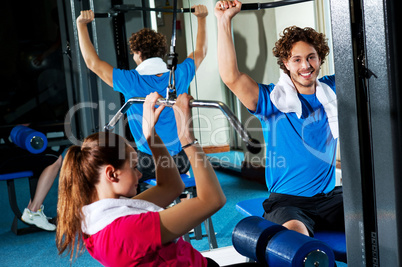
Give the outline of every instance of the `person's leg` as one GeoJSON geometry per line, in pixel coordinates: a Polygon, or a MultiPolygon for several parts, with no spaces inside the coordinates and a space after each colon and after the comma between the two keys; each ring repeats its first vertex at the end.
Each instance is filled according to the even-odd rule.
{"type": "Polygon", "coordinates": [[[298,220],[291,220],[282,224],[282,226],[286,227],[287,229],[295,231],[308,236],[310,235],[308,230],[304,223],[298,220]]]}
{"type": "Polygon", "coordinates": [[[342,191],[342,187],[336,187],[334,190],[322,197],[321,201],[318,201],[317,204],[318,214],[320,215],[320,219],[316,225],[317,229],[329,230],[340,231],[345,231],[344,218],[343,195],[342,191]]]}
{"type": "Polygon", "coordinates": [[[35,194],[34,199],[30,201],[27,207],[30,210],[34,212],[38,211],[41,207],[45,198],[49,191],[61,167],[62,161],[62,156],[60,155],[58,159],[51,165],[50,165],[44,169],[39,178],[35,194]]]}
{"type": "Polygon", "coordinates": [[[60,155],[58,159],[53,163],[44,169],[40,175],[35,193],[34,199],[30,201],[27,208],[25,208],[21,218],[25,223],[31,224],[48,231],[52,231],[56,230],[56,225],[49,222],[46,216],[43,211],[43,202],[51,187],[61,167],[62,161],[62,156],[60,155]]]}
{"type": "Polygon", "coordinates": [[[308,209],[304,208],[309,206],[308,202],[308,198],[293,196],[271,193],[269,199],[265,200],[263,204],[264,210],[265,212],[263,217],[268,220],[272,222],[283,226],[290,230],[293,230],[308,236],[313,236],[315,223],[310,213],[306,212],[308,209]]]}
{"type": "Polygon", "coordinates": [[[290,230],[293,230],[308,236],[312,236],[314,232],[314,221],[310,218],[301,210],[295,207],[280,207],[268,213],[264,213],[264,218],[272,222],[283,226],[290,230]]]}

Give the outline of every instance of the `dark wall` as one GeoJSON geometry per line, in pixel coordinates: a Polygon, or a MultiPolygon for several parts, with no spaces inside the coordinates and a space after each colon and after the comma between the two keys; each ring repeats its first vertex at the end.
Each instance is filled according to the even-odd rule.
{"type": "Polygon", "coordinates": [[[54,123],[63,121],[68,108],[60,42],[59,23],[57,9],[57,1],[49,0],[39,0],[33,1],[24,0],[20,1],[2,1],[2,15],[0,19],[0,51],[1,55],[0,74],[1,85],[0,110],[0,124],[2,129],[11,127],[18,124],[27,123],[54,123]]]}

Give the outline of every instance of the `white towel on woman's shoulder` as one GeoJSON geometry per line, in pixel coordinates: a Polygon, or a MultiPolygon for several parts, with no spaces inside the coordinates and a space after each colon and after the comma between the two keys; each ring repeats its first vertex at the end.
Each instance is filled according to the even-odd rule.
{"type": "Polygon", "coordinates": [[[100,231],[115,220],[115,219],[129,215],[139,214],[151,211],[158,212],[164,209],[150,202],[144,200],[138,199],[103,199],[82,207],[84,218],[81,224],[81,228],[84,233],[88,235],[93,235],[100,231]]]}

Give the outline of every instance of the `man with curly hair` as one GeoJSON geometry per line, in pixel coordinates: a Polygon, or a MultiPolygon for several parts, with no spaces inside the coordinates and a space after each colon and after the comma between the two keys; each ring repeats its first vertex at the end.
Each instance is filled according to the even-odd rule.
{"type": "MultiPolygon", "coordinates": [[[[130,50],[137,65],[136,70],[126,70],[115,68],[108,63],[100,59],[89,37],[87,26],[94,18],[93,10],[82,11],[77,20],[77,27],[81,52],[88,68],[116,91],[123,94],[126,101],[133,97],[145,97],[154,91],[164,96],[169,83],[169,71],[163,59],[167,51],[166,36],[149,29],[143,29],[129,37],[130,50]]],[[[198,26],[197,33],[196,48],[182,63],[177,65],[175,72],[175,84],[177,95],[188,92],[189,85],[195,75],[196,71],[205,57],[207,52],[206,18],[208,11],[205,5],[197,5],[193,14],[197,17],[198,26]]],[[[141,182],[151,178],[155,178],[155,165],[151,151],[142,133],[142,105],[133,105],[127,112],[129,126],[138,150],[139,170],[142,174],[141,182]]],[[[156,130],[171,155],[174,159],[180,173],[186,173],[191,165],[179,142],[174,114],[172,109],[164,109],[156,126],[156,130]]]]}
{"type": "Polygon", "coordinates": [[[318,79],[320,68],[330,50],[324,35],[310,28],[301,28],[294,26],[286,28],[275,45],[273,52],[282,71],[278,83],[266,85],[258,83],[246,74],[239,71],[234,47],[232,39],[231,20],[241,9],[242,2],[235,1],[218,1],[215,8],[215,13],[218,23],[218,61],[220,74],[223,81],[253,115],[259,118],[262,125],[266,149],[266,163],[265,170],[266,182],[270,196],[263,204],[265,212],[264,218],[306,235],[314,236],[314,231],[323,229],[344,231],[344,219],[342,187],[335,187],[335,169],[338,132],[337,110],[334,75],[318,79]],[[278,162],[272,162],[273,154],[278,162]]]}

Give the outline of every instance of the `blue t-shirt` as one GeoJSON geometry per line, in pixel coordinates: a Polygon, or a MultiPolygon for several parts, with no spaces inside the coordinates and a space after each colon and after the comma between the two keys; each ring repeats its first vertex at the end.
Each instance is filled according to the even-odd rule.
{"type": "MultiPolygon", "coordinates": [[[[153,75],[141,75],[135,70],[124,70],[115,68],[113,71],[113,89],[123,94],[126,101],[133,97],[144,97],[153,92],[157,92],[165,98],[167,90],[169,82],[169,72],[165,73],[160,77],[153,75]]],[[[165,108],[160,115],[159,119],[155,127],[156,131],[172,156],[178,154],[182,148],[177,133],[177,128],[173,110],[172,108],[165,108]]],[[[152,154],[147,142],[143,134],[142,127],[143,104],[133,104],[127,112],[127,116],[130,129],[136,143],[137,148],[141,151],[148,154],[152,154]]],[[[175,72],[175,85],[177,95],[188,92],[189,86],[195,74],[195,65],[193,59],[187,58],[182,63],[177,65],[175,72]]]]}
{"type": "MultiPolygon", "coordinates": [[[[268,85],[259,84],[259,97],[256,112],[250,112],[258,117],[262,125],[263,133],[266,145],[266,164],[265,168],[266,182],[269,191],[277,193],[310,197],[320,193],[329,193],[335,186],[335,174],[336,152],[337,140],[333,138],[332,134],[329,127],[327,116],[322,105],[318,100],[315,94],[309,95],[298,94],[302,104],[302,115],[300,120],[295,113],[283,113],[274,106],[270,99],[270,94],[276,85],[272,84],[268,85]]],[[[325,76],[319,80],[326,84],[336,93],[335,88],[335,75],[330,76],[325,76]]]]}

